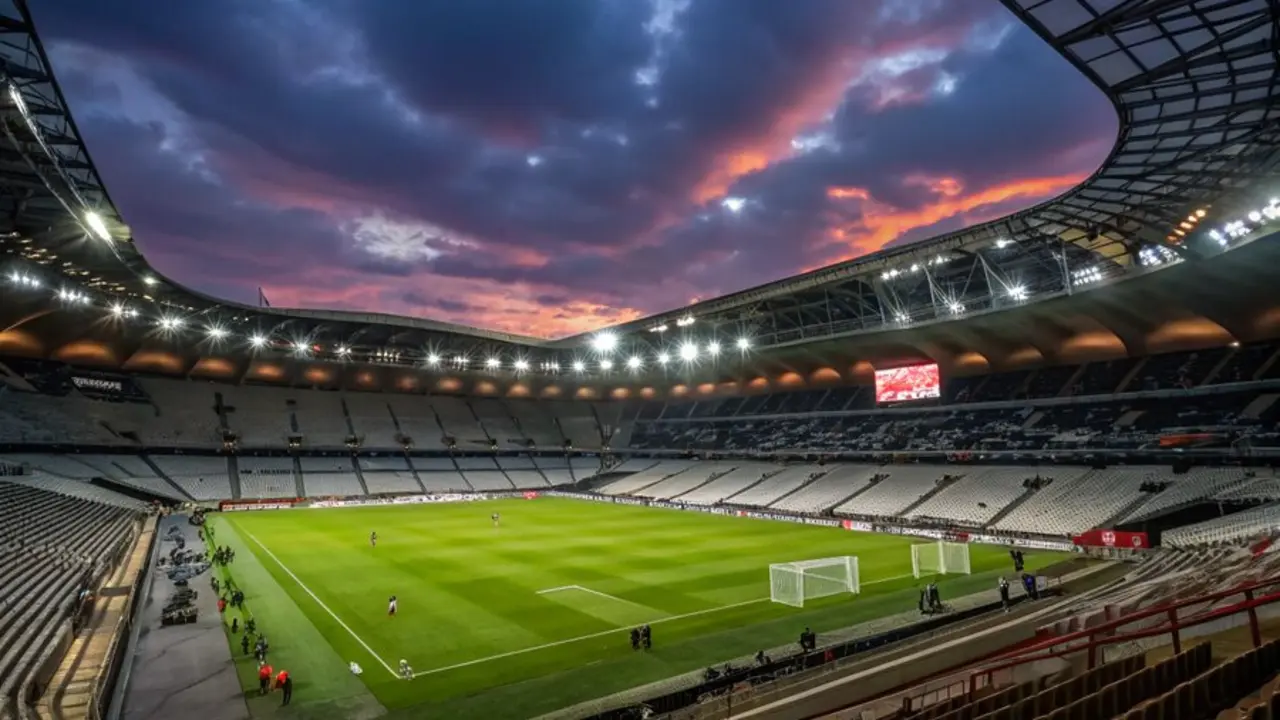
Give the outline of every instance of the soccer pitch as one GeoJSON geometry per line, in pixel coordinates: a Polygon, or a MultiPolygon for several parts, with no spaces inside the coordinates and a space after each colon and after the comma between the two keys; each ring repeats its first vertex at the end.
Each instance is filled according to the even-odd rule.
{"type": "MultiPolygon", "coordinates": [[[[217,542],[237,548],[238,558],[228,571],[246,593],[246,604],[271,642],[274,666],[289,668],[295,679],[295,716],[331,716],[339,705],[349,717],[369,694],[396,716],[411,717],[428,708],[434,718],[525,718],[794,641],[806,624],[820,634],[915,607],[917,582],[911,575],[911,538],[850,532],[828,527],[552,498],[231,514],[213,519],[217,542]],[[823,598],[798,609],[769,602],[768,564],[840,555],[858,555],[862,594],[823,598]],[[653,651],[633,652],[628,644],[628,629],[646,622],[653,626],[653,651]],[[417,673],[413,680],[400,680],[393,671],[403,658],[417,673]],[[387,600],[398,596],[398,616],[388,617],[387,600]],[[351,660],[364,668],[358,681],[347,672],[351,660]],[[501,513],[501,528],[489,522],[492,512],[501,513]],[[376,530],[378,545],[372,548],[368,536],[376,530]]],[[[999,572],[1012,573],[1006,549],[973,545],[971,552],[973,575],[940,579],[944,599],[992,587],[999,572]]],[[[232,643],[246,687],[256,686],[252,658],[243,658],[235,636],[232,643]]],[[[1060,554],[1028,553],[1028,567],[1042,567],[1060,558],[1060,554]]],[[[275,703],[250,701],[255,715],[274,713],[275,703]]]]}

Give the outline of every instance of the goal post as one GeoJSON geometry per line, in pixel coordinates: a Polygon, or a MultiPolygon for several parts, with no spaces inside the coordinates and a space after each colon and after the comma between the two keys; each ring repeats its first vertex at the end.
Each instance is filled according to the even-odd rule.
{"type": "Polygon", "coordinates": [[[775,564],[770,564],[771,601],[796,607],[804,607],[806,600],[846,593],[855,594],[860,592],[857,556],[836,557],[775,564]]]}
{"type": "Polygon", "coordinates": [[[965,543],[938,541],[933,543],[916,544],[911,546],[912,558],[913,576],[918,579],[926,575],[971,574],[969,546],[965,543]]]}

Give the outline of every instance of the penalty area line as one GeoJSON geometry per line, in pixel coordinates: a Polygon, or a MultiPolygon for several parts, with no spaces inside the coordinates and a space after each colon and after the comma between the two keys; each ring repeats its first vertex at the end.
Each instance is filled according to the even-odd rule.
{"type": "MultiPolygon", "coordinates": [[[[511,651],[451,665],[414,673],[413,677],[425,676],[476,665],[492,661],[557,647],[582,641],[612,635],[617,635],[620,631],[620,627],[608,630],[584,635],[511,651]]],[[[650,625],[673,621],[769,601],[767,597],[706,609],[684,614],[664,617],[644,623],[650,625]]],[[[556,590],[570,588],[557,588],[556,590]]]]}
{"type": "MultiPolygon", "coordinates": [[[[521,655],[619,633],[621,628],[607,630],[520,649],[414,673],[412,677],[416,678],[473,666],[493,661],[521,655]]],[[[770,601],[770,596],[751,600],[715,607],[678,615],[667,616],[644,623],[651,625],[695,617],[722,611],[770,601]]],[[[535,594],[545,594],[569,590],[588,590],[580,586],[573,585],[544,589],[535,594]]],[[[873,585],[913,577],[913,575],[907,574],[869,581],[860,585],[873,585]]]]}
{"type": "Polygon", "coordinates": [[[394,677],[399,678],[399,674],[384,660],[308,587],[268,548],[251,533],[244,531],[247,536],[255,543],[305,592],[344,629],[375,659],[394,677]]]}
{"type": "Polygon", "coordinates": [[[543,595],[567,591],[577,591],[597,596],[617,602],[631,605],[647,609],[652,609],[639,603],[586,587],[579,585],[569,585],[539,590],[534,594],[543,595]]]}

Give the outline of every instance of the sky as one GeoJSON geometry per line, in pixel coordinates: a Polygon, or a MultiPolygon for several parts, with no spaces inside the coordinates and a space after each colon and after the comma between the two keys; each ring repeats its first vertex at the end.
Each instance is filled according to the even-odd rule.
{"type": "Polygon", "coordinates": [[[182,285],[222,298],[254,305],[260,287],[272,305],[410,315],[534,336],[559,337],[624,322],[1001,216],[1064,192],[1096,170],[1115,142],[1116,116],[1101,93],[993,0],[213,0],[66,0],[34,4],[35,21],[82,136],[134,240],[156,270],[182,285]]]}

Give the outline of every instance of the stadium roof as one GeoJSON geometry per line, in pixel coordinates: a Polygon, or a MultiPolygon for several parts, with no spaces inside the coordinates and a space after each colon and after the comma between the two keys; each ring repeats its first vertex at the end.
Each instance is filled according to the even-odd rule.
{"type": "MultiPolygon", "coordinates": [[[[1004,0],[1006,6],[1087,76],[1114,104],[1120,120],[1116,146],[1098,172],[1064,196],[995,221],[612,328],[632,346],[654,352],[680,334],[725,340],[748,336],[757,350],[807,345],[834,347],[837,339],[858,335],[891,345],[919,334],[919,327],[967,318],[958,328],[996,311],[1002,319],[1026,312],[1046,301],[1058,314],[1085,307],[1083,291],[1223,251],[1222,228],[1267,205],[1280,159],[1277,5],[1267,0],[1004,0]]],[[[127,303],[158,318],[168,315],[227,327],[230,331],[336,348],[364,348],[364,359],[417,361],[424,348],[436,348],[441,356],[529,353],[543,363],[581,350],[590,338],[579,336],[550,342],[431,321],[375,314],[254,308],[207,297],[159,277],[136,248],[97,173],[54,78],[24,0],[13,0],[14,6],[0,9],[0,52],[10,90],[0,142],[0,251],[60,282],[68,282],[111,303],[127,303]]],[[[1251,240],[1264,222],[1230,235],[1232,239],[1251,240]]]]}

